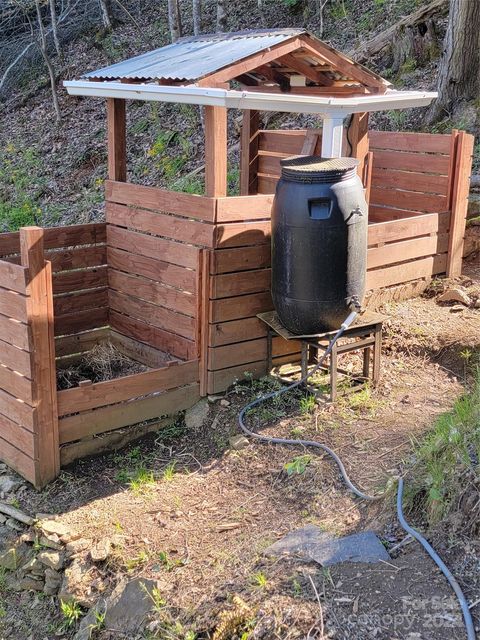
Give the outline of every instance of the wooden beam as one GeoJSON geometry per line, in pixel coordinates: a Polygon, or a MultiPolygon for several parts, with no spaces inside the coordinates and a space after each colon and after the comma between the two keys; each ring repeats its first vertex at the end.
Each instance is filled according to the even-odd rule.
{"type": "Polygon", "coordinates": [[[474,137],[461,130],[457,137],[457,147],[456,160],[454,168],[454,178],[452,198],[452,204],[449,235],[449,243],[446,272],[448,277],[455,277],[460,275],[462,268],[463,246],[466,222],[470,179],[472,164],[474,137]]]}
{"type": "Polygon", "coordinates": [[[110,180],[121,182],[126,182],[127,173],[126,164],[126,103],[124,99],[107,98],[107,119],[108,141],[108,176],[110,180]]]}
{"type": "Polygon", "coordinates": [[[27,308],[28,322],[31,332],[31,344],[30,349],[33,386],[34,427],[36,446],[35,457],[35,478],[32,482],[39,488],[44,486],[59,474],[59,442],[55,360],[53,302],[51,264],[44,259],[44,230],[38,227],[25,227],[20,230],[20,242],[22,265],[29,269],[29,283],[27,287],[27,308]]]}
{"type": "Polygon", "coordinates": [[[248,195],[257,193],[257,184],[259,136],[259,127],[260,119],[259,112],[255,110],[244,110],[243,115],[240,145],[240,195],[248,195]]]}
{"type": "Polygon", "coordinates": [[[205,114],[204,118],[205,128],[205,195],[210,197],[225,196],[227,192],[227,111],[225,107],[205,106],[205,114]]]}
{"type": "Polygon", "coordinates": [[[359,161],[359,165],[357,171],[365,187],[366,187],[365,165],[367,156],[369,151],[368,126],[369,115],[367,111],[364,113],[357,113],[353,114],[348,128],[347,139],[351,146],[351,157],[357,158],[359,161]]]}

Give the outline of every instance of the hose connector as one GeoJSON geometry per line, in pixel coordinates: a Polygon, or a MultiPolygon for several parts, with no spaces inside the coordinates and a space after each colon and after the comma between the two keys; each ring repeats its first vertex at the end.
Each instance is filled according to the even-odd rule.
{"type": "Polygon", "coordinates": [[[356,311],[352,311],[347,317],[341,325],[341,329],[345,330],[349,328],[356,318],[358,314],[358,312],[356,311]]]}

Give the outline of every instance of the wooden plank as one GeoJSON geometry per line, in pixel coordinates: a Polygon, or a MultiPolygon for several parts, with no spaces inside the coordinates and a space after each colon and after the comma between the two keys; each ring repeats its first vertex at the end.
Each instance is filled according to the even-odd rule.
{"type": "Polygon", "coordinates": [[[447,257],[446,253],[441,255],[433,256],[400,264],[394,266],[381,268],[367,272],[367,289],[376,289],[406,282],[420,278],[429,278],[434,275],[445,272],[446,269],[447,257]]]}
{"type": "Polygon", "coordinates": [[[7,342],[20,349],[29,350],[30,344],[28,325],[2,315],[0,315],[0,336],[7,342]]]}
{"type": "Polygon", "coordinates": [[[196,322],[194,318],[148,302],[116,291],[111,290],[109,294],[109,308],[118,312],[143,321],[148,323],[155,327],[159,328],[191,340],[196,340],[196,322]]]}
{"type": "Polygon", "coordinates": [[[213,347],[236,343],[253,339],[266,337],[267,333],[267,328],[266,324],[256,317],[252,317],[226,322],[209,324],[209,346],[213,347]]]}
{"type": "Polygon", "coordinates": [[[264,244],[255,246],[238,248],[217,250],[211,253],[210,268],[210,273],[215,274],[220,274],[241,271],[251,269],[258,269],[270,267],[271,259],[271,248],[269,244],[264,244]]]}
{"type": "Polygon", "coordinates": [[[227,111],[225,107],[219,107],[208,105],[204,107],[205,154],[205,195],[213,197],[222,196],[226,196],[227,184],[227,111]]]}
{"type": "Polygon", "coordinates": [[[392,189],[376,188],[372,188],[370,198],[371,204],[386,206],[396,207],[400,209],[417,211],[429,213],[444,212],[448,210],[447,197],[433,194],[426,194],[410,191],[392,189]]]}
{"type": "MultiPolygon", "coordinates": [[[[43,487],[57,476],[60,468],[59,457],[58,422],[55,365],[55,357],[52,278],[51,264],[44,259],[44,230],[38,227],[25,227],[20,230],[20,243],[23,266],[29,269],[29,283],[27,289],[27,309],[32,341],[31,356],[32,378],[34,382],[34,414],[34,425],[38,446],[35,457],[37,461],[36,476],[34,483],[36,487],[43,487]]],[[[31,426],[24,421],[24,426],[31,426]]]]}
{"type": "Polygon", "coordinates": [[[166,212],[194,219],[215,222],[215,199],[199,195],[182,193],[159,188],[120,182],[105,181],[106,201],[132,206],[166,212]]]}
{"type": "Polygon", "coordinates": [[[179,243],[159,237],[151,236],[113,226],[108,224],[107,235],[108,239],[107,244],[116,248],[130,251],[134,246],[136,252],[149,257],[160,258],[164,261],[188,268],[195,269],[197,261],[197,253],[198,249],[193,246],[179,243]]]}
{"type": "Polygon", "coordinates": [[[454,170],[454,179],[452,195],[452,207],[450,223],[450,233],[447,265],[446,272],[448,277],[455,277],[460,275],[462,270],[463,242],[465,231],[469,192],[474,140],[473,136],[462,131],[460,131],[457,137],[457,147],[456,160],[454,170]]]}
{"type": "Polygon", "coordinates": [[[424,215],[422,212],[394,208],[373,204],[375,203],[370,203],[369,212],[369,222],[374,223],[403,219],[407,218],[410,219],[424,215]]]}
{"type": "Polygon", "coordinates": [[[220,224],[215,227],[215,240],[214,247],[219,248],[236,247],[253,245],[266,243],[270,241],[271,229],[271,225],[270,220],[264,222],[258,221],[240,223],[220,224]]]}
{"type": "Polygon", "coordinates": [[[409,171],[415,171],[423,173],[432,174],[448,175],[449,164],[449,160],[448,156],[441,155],[401,152],[386,150],[381,150],[373,149],[373,169],[382,168],[409,171]]]}
{"type": "Polygon", "coordinates": [[[165,352],[157,349],[143,342],[131,338],[111,329],[109,333],[109,338],[111,342],[124,352],[127,356],[152,368],[160,368],[165,366],[166,362],[171,362],[171,360],[166,360],[166,356],[165,352]]]}
{"type": "Polygon", "coordinates": [[[7,256],[13,254],[18,254],[20,251],[20,247],[19,232],[0,233],[0,257],[7,256]]]}
{"type": "Polygon", "coordinates": [[[104,221],[100,223],[92,223],[75,225],[60,227],[44,228],[44,249],[62,248],[81,245],[100,244],[106,242],[106,225],[104,221]]]}
{"type": "Polygon", "coordinates": [[[258,339],[231,345],[221,346],[213,348],[209,348],[208,369],[213,371],[229,367],[251,362],[259,361],[267,358],[267,341],[263,338],[258,339]]]}
{"type": "MultiPolygon", "coordinates": [[[[259,150],[266,152],[275,152],[283,154],[286,156],[291,155],[296,155],[300,154],[305,138],[307,129],[301,129],[297,130],[259,130],[259,150]]],[[[321,129],[315,131],[321,135],[321,129]]]]}
{"type": "Polygon", "coordinates": [[[382,243],[392,242],[434,233],[445,233],[448,229],[448,214],[426,214],[411,218],[378,223],[372,224],[368,226],[368,245],[370,246],[382,243]]]}
{"type": "MultiPolygon", "coordinates": [[[[260,120],[259,112],[255,110],[242,110],[242,124],[240,140],[240,193],[243,197],[256,192],[257,173],[259,137],[258,133],[260,120]]],[[[217,221],[218,219],[218,202],[217,204],[217,221]]]]}
{"type": "Polygon", "coordinates": [[[0,389],[0,414],[28,430],[32,432],[36,430],[37,421],[35,416],[36,410],[26,403],[2,389],[0,389]]]}
{"type": "Polygon", "coordinates": [[[271,279],[271,269],[261,269],[263,270],[244,271],[230,274],[216,275],[211,278],[210,297],[212,299],[222,298],[258,292],[270,289],[271,279]]]}
{"type": "Polygon", "coordinates": [[[265,292],[211,301],[210,306],[210,323],[221,322],[254,316],[260,313],[272,310],[273,306],[271,299],[271,293],[265,292]]]}
{"type": "Polygon", "coordinates": [[[107,340],[109,336],[109,331],[105,328],[95,329],[70,336],[56,337],[55,344],[56,357],[68,356],[73,354],[82,353],[91,349],[95,346],[107,340]]]}
{"type": "Polygon", "coordinates": [[[199,384],[192,384],[145,398],[98,409],[63,418],[59,421],[60,439],[61,444],[93,435],[135,424],[148,420],[175,413],[192,406],[199,398],[199,384]]]}
{"type": "Polygon", "coordinates": [[[119,204],[106,202],[106,218],[108,223],[130,228],[134,230],[167,237],[177,241],[209,247],[213,246],[213,236],[214,228],[212,224],[194,220],[190,220],[172,215],[159,212],[154,212],[119,204]]]}
{"type": "Polygon", "coordinates": [[[0,287],[0,314],[24,322],[27,320],[27,298],[23,295],[0,287]]]}
{"type": "Polygon", "coordinates": [[[250,195],[248,196],[234,196],[226,198],[218,198],[217,203],[217,223],[222,222],[243,222],[249,220],[270,219],[273,201],[273,196],[269,195],[250,195]]]}
{"type": "Polygon", "coordinates": [[[29,458],[34,459],[35,453],[34,442],[36,438],[35,434],[19,425],[19,424],[0,414],[0,435],[3,440],[0,440],[0,451],[3,455],[4,452],[2,448],[3,441],[6,441],[16,448],[24,452],[29,458]]]}
{"type": "Polygon", "coordinates": [[[97,289],[73,293],[69,293],[59,296],[55,296],[54,301],[54,311],[55,315],[65,315],[80,311],[108,306],[108,290],[106,287],[97,289]]]}
{"type": "Polygon", "coordinates": [[[188,384],[198,382],[198,359],[183,363],[174,363],[163,368],[127,376],[103,382],[96,383],[83,387],[78,387],[58,392],[58,401],[59,415],[61,416],[126,401],[154,393],[165,391],[188,384]]]}
{"type": "Polygon", "coordinates": [[[439,235],[421,237],[395,243],[391,243],[380,247],[368,249],[368,269],[376,268],[417,258],[446,252],[448,247],[448,234],[444,233],[439,235]]]}
{"type": "Polygon", "coordinates": [[[32,381],[22,375],[14,370],[3,365],[0,365],[0,388],[13,396],[17,397],[29,405],[33,405],[33,394],[32,381]]]}
{"type": "Polygon", "coordinates": [[[111,309],[110,316],[110,325],[118,332],[133,338],[147,343],[154,347],[162,350],[182,359],[192,359],[196,357],[196,343],[179,336],[168,332],[136,319],[130,318],[111,309]]]}
{"type": "Polygon", "coordinates": [[[100,266],[106,264],[106,245],[92,245],[90,246],[78,247],[65,250],[54,250],[45,252],[45,258],[51,262],[53,273],[69,270],[100,266]]]}
{"type": "Polygon", "coordinates": [[[196,275],[194,270],[187,269],[161,260],[109,247],[107,251],[108,263],[109,267],[121,271],[145,277],[175,288],[184,290],[191,293],[195,293],[196,281],[196,275]]]}
{"type": "Polygon", "coordinates": [[[196,307],[196,296],[187,292],[165,286],[161,283],[138,276],[128,274],[114,269],[110,269],[108,278],[110,289],[142,299],[161,307],[167,308],[192,317],[195,315],[196,307]]]}
{"type": "Polygon", "coordinates": [[[54,273],[53,280],[53,292],[56,295],[90,289],[102,288],[108,285],[107,272],[107,265],[83,270],[77,270],[54,273]]]}
{"type": "Polygon", "coordinates": [[[108,307],[77,312],[73,314],[67,314],[60,316],[56,316],[54,320],[55,336],[61,336],[103,327],[108,325],[108,307]]]}
{"type": "Polygon", "coordinates": [[[30,358],[30,353],[21,349],[19,349],[0,339],[0,363],[19,373],[24,376],[31,378],[32,376],[32,372],[30,358]]]}
{"type": "Polygon", "coordinates": [[[267,365],[266,359],[256,362],[248,363],[247,365],[243,364],[221,370],[208,372],[208,384],[207,389],[209,394],[221,393],[229,388],[233,383],[246,379],[263,377],[267,372],[267,365]]]}
{"type": "Polygon", "coordinates": [[[365,176],[365,165],[369,151],[369,141],[368,130],[369,112],[362,113],[353,113],[347,132],[347,142],[350,146],[350,151],[349,156],[359,159],[359,164],[357,172],[365,187],[366,186],[364,178],[365,176]]]}
{"type": "Polygon", "coordinates": [[[199,356],[199,366],[200,394],[203,398],[207,393],[208,367],[208,343],[209,321],[210,302],[209,298],[210,284],[210,263],[212,251],[205,249],[200,252],[197,270],[198,280],[198,292],[197,329],[198,333],[197,338],[197,349],[199,356]]]}
{"type": "Polygon", "coordinates": [[[276,189],[277,181],[278,183],[278,178],[259,174],[258,177],[258,194],[274,194],[276,189]]]}
{"type": "Polygon", "coordinates": [[[107,98],[107,121],[108,143],[108,175],[110,180],[125,182],[127,178],[126,151],[126,101],[123,99],[111,98],[107,98]]]}
{"type": "Polygon", "coordinates": [[[22,266],[3,261],[0,261],[0,286],[7,290],[11,290],[18,293],[25,294],[27,279],[27,270],[22,266]]]}
{"type": "Polygon", "coordinates": [[[258,174],[265,174],[271,176],[279,177],[281,173],[281,167],[280,162],[282,158],[278,156],[260,154],[258,160],[258,174]]]}
{"type": "Polygon", "coordinates": [[[400,151],[427,153],[438,153],[448,155],[450,152],[450,134],[433,134],[413,132],[396,132],[371,130],[369,133],[371,147],[377,149],[388,149],[400,151]]]}
{"type": "MultiPolygon", "coordinates": [[[[4,461],[13,469],[26,479],[33,484],[35,482],[36,472],[36,462],[25,452],[33,450],[33,441],[27,441],[27,447],[23,449],[16,448],[5,436],[5,438],[0,435],[0,459],[4,461]]],[[[0,434],[3,434],[2,425],[2,419],[0,415],[0,434]]]]}
{"type": "Polygon", "coordinates": [[[448,177],[415,172],[398,171],[389,169],[376,168],[372,175],[372,187],[388,189],[389,188],[425,193],[438,194],[438,195],[447,196],[448,181],[448,177]]]}
{"type": "Polygon", "coordinates": [[[303,155],[313,155],[318,141],[318,133],[314,130],[307,130],[304,142],[302,146],[301,153],[303,155]]]}

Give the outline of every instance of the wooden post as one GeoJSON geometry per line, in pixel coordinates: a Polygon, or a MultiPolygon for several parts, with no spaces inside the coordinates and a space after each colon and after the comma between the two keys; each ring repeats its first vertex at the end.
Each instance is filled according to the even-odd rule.
{"type": "Polygon", "coordinates": [[[240,195],[244,195],[257,194],[258,176],[258,166],[259,130],[260,117],[258,111],[254,110],[244,110],[243,115],[240,145],[240,195]]]}
{"type": "Polygon", "coordinates": [[[365,182],[365,168],[367,155],[369,151],[368,126],[369,112],[363,113],[356,113],[352,115],[352,119],[348,128],[347,136],[347,140],[351,147],[351,157],[355,157],[359,160],[358,173],[365,187],[367,186],[365,182]]]}
{"type": "Polygon", "coordinates": [[[449,234],[449,242],[446,273],[448,277],[455,277],[461,275],[464,237],[465,232],[469,190],[473,151],[474,137],[461,130],[456,137],[456,144],[455,163],[453,167],[452,199],[449,234]]]}
{"type": "Polygon", "coordinates": [[[226,196],[227,190],[227,111],[225,107],[206,106],[204,119],[205,123],[205,196],[218,197],[226,196]]]}
{"type": "Polygon", "coordinates": [[[127,173],[126,164],[126,103],[124,99],[107,98],[107,118],[108,140],[108,176],[110,180],[125,182],[127,173]]]}
{"type": "Polygon", "coordinates": [[[208,374],[208,354],[209,332],[210,296],[210,262],[212,251],[203,248],[199,253],[198,267],[200,272],[198,278],[197,295],[201,302],[199,306],[197,319],[199,348],[200,396],[207,396],[208,374]]]}
{"type": "Polygon", "coordinates": [[[28,268],[27,302],[27,320],[30,330],[30,349],[33,395],[35,456],[35,486],[41,488],[57,476],[60,468],[55,357],[52,277],[51,264],[45,261],[44,252],[43,229],[38,227],[24,227],[20,231],[21,264],[28,268]]]}

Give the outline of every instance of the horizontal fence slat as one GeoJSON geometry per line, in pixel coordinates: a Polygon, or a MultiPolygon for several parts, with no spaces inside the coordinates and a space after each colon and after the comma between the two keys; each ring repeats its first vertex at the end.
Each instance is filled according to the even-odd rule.
{"type": "Polygon", "coordinates": [[[61,444],[77,440],[89,436],[124,427],[178,412],[191,406],[199,400],[199,384],[191,384],[174,390],[166,391],[158,395],[119,404],[59,419],[59,435],[61,444]]]}
{"type": "Polygon", "coordinates": [[[89,290],[77,293],[70,293],[59,296],[55,296],[53,302],[55,315],[63,315],[85,310],[99,308],[108,306],[108,288],[89,290]]]}
{"type": "Polygon", "coordinates": [[[77,334],[70,336],[65,336],[56,338],[55,343],[55,351],[56,357],[66,356],[78,353],[82,353],[91,349],[95,346],[108,339],[109,335],[109,331],[105,328],[95,329],[82,333],[77,334]]]}
{"type": "MultiPolygon", "coordinates": [[[[195,271],[166,262],[159,259],[140,255],[119,249],[109,247],[107,253],[109,267],[118,270],[155,280],[163,284],[195,294],[196,282],[196,275],[195,271]]],[[[135,248],[136,247],[132,247],[132,252],[135,248]]]]}
{"type": "Polygon", "coordinates": [[[425,153],[432,153],[449,154],[451,149],[451,134],[435,134],[412,132],[395,132],[370,130],[368,134],[371,150],[377,149],[385,149],[425,153]]]}
{"type": "Polygon", "coordinates": [[[19,373],[24,376],[31,378],[31,357],[30,353],[14,346],[0,339],[0,363],[19,373]]]}
{"type": "Polygon", "coordinates": [[[410,219],[415,217],[424,215],[424,212],[399,209],[378,205],[370,204],[369,211],[370,221],[369,219],[370,224],[395,220],[406,219],[410,219]]]}
{"type": "Polygon", "coordinates": [[[307,130],[259,130],[259,149],[267,152],[269,151],[291,155],[295,155],[300,154],[304,143],[307,130]]]}
{"type": "Polygon", "coordinates": [[[160,188],[106,180],[106,201],[132,206],[137,206],[158,211],[171,213],[189,218],[213,222],[215,217],[215,199],[199,195],[189,194],[166,190],[160,188]]]}
{"type": "Polygon", "coordinates": [[[416,192],[393,189],[388,189],[372,187],[370,195],[370,204],[386,206],[409,210],[418,211],[429,213],[444,212],[448,210],[447,197],[433,194],[424,194],[416,192]]]}
{"type": "Polygon", "coordinates": [[[20,294],[0,287],[0,314],[24,322],[27,320],[27,298],[20,294]]]}
{"type": "Polygon", "coordinates": [[[195,269],[197,264],[197,257],[198,249],[193,246],[179,243],[159,237],[151,236],[117,227],[109,224],[107,230],[108,245],[121,249],[129,251],[134,248],[137,253],[155,258],[160,258],[164,261],[188,268],[195,269]]]}
{"type": "Polygon", "coordinates": [[[66,250],[45,251],[45,259],[50,261],[52,265],[52,269],[53,273],[76,269],[106,265],[106,245],[94,245],[90,246],[74,248],[66,250]]]}
{"type": "Polygon", "coordinates": [[[219,274],[235,272],[254,269],[261,269],[270,267],[271,259],[271,248],[269,244],[265,244],[249,247],[228,249],[218,250],[211,253],[210,270],[211,274],[219,274]]]}
{"type": "MultiPolygon", "coordinates": [[[[267,339],[261,338],[244,342],[211,348],[209,348],[208,370],[217,370],[251,362],[259,361],[267,358],[267,339]]],[[[281,356],[299,352],[301,348],[300,342],[295,340],[287,341],[280,337],[274,337],[272,341],[272,356],[281,356]]]]}
{"type": "Polygon", "coordinates": [[[108,307],[103,308],[81,311],[74,313],[54,317],[54,329],[56,337],[103,327],[108,325],[108,307]]]}
{"type": "Polygon", "coordinates": [[[54,294],[61,294],[90,289],[102,288],[108,285],[107,274],[107,266],[102,266],[91,269],[72,271],[59,272],[53,275],[52,282],[54,294]]]}
{"type": "Polygon", "coordinates": [[[109,330],[109,340],[131,358],[148,366],[155,369],[165,366],[165,352],[155,348],[150,345],[117,332],[113,330],[109,330]]]}
{"type": "Polygon", "coordinates": [[[239,222],[247,220],[265,219],[270,218],[273,201],[273,196],[269,195],[252,195],[246,196],[221,197],[217,199],[217,213],[216,222],[239,222]]]}
{"type": "Polygon", "coordinates": [[[368,258],[367,263],[369,269],[376,268],[412,259],[446,252],[448,249],[448,234],[442,234],[437,236],[427,236],[389,244],[382,247],[370,248],[368,251],[368,258]]]}
{"type": "Polygon", "coordinates": [[[217,275],[210,279],[211,285],[210,298],[222,298],[264,291],[270,289],[271,279],[271,269],[261,269],[263,270],[243,271],[237,273],[217,275]]]}
{"type": "Polygon", "coordinates": [[[449,157],[442,155],[430,155],[415,153],[377,150],[373,150],[373,172],[378,168],[394,169],[396,170],[415,171],[430,174],[448,175],[449,165],[449,157]]]}
{"type": "Polygon", "coordinates": [[[29,336],[29,329],[28,325],[2,315],[0,315],[0,335],[6,343],[8,342],[20,349],[29,350],[30,343],[29,336]]]}
{"type": "Polygon", "coordinates": [[[196,312],[196,296],[187,292],[169,287],[153,280],[146,279],[140,276],[131,275],[114,269],[110,269],[108,277],[110,288],[137,298],[141,298],[156,305],[193,317],[196,312]]]}
{"type": "Polygon", "coordinates": [[[267,336],[267,325],[257,317],[252,317],[226,322],[209,324],[209,346],[213,347],[236,343],[267,336]]]}
{"type": "Polygon", "coordinates": [[[372,224],[368,226],[368,246],[380,243],[384,243],[401,240],[434,233],[444,233],[448,230],[449,220],[448,212],[443,214],[427,214],[406,219],[383,222],[372,224]]]}
{"type": "Polygon", "coordinates": [[[374,289],[399,284],[420,278],[428,278],[446,271],[447,254],[442,254],[437,256],[433,256],[400,264],[393,266],[376,269],[367,272],[367,289],[374,289]]]}
{"type": "Polygon", "coordinates": [[[10,263],[11,262],[0,261],[0,287],[19,293],[24,294],[26,293],[27,279],[28,270],[24,267],[19,265],[10,263]]]}
{"type": "Polygon", "coordinates": [[[162,329],[190,340],[195,340],[196,336],[196,323],[195,318],[181,314],[166,308],[155,305],[135,297],[126,295],[123,293],[111,290],[109,294],[109,304],[110,308],[129,317],[138,319],[148,323],[160,329],[162,329]]]}
{"type": "Polygon", "coordinates": [[[243,364],[217,371],[208,371],[207,380],[207,393],[213,394],[222,392],[226,390],[234,383],[240,380],[247,379],[251,376],[257,378],[266,375],[267,371],[267,363],[265,358],[259,361],[246,364],[243,364]]]}
{"type": "Polygon", "coordinates": [[[448,176],[431,175],[423,173],[402,171],[397,171],[389,169],[376,168],[372,174],[372,187],[377,188],[388,188],[409,190],[415,192],[436,194],[446,196],[448,191],[448,176]]]}
{"type": "Polygon", "coordinates": [[[257,183],[258,185],[258,192],[261,194],[274,194],[276,189],[277,181],[278,183],[278,178],[259,174],[257,183]]]}
{"type": "Polygon", "coordinates": [[[271,298],[271,293],[270,291],[211,301],[210,306],[210,322],[221,322],[254,316],[260,313],[266,312],[273,309],[273,304],[271,298]]]}
{"type": "Polygon", "coordinates": [[[131,318],[112,310],[110,312],[110,323],[113,329],[137,340],[143,341],[152,346],[163,351],[174,354],[178,357],[186,360],[195,358],[197,355],[197,349],[195,343],[187,339],[158,328],[140,320],[131,318]]]}
{"type": "Polygon", "coordinates": [[[120,402],[157,392],[165,391],[188,384],[198,382],[198,359],[183,363],[176,363],[157,370],[140,373],[90,385],[58,392],[58,408],[59,416],[70,414],[120,402]]]}
{"type": "Polygon", "coordinates": [[[0,365],[0,388],[13,396],[17,397],[32,407],[33,401],[33,396],[32,381],[26,377],[25,377],[5,366],[0,365]]]}
{"type": "Polygon", "coordinates": [[[34,425],[34,409],[30,406],[16,397],[7,393],[7,392],[0,388],[0,413],[7,418],[30,431],[33,431],[34,425]]]}
{"type": "MultiPolygon", "coordinates": [[[[34,448],[33,438],[33,434],[30,434],[30,438],[26,439],[25,443],[21,444],[17,447],[13,445],[14,439],[10,440],[9,434],[4,434],[3,428],[5,424],[1,423],[4,417],[0,416],[0,445],[1,459],[5,461],[8,465],[32,484],[36,484],[36,463],[33,458],[28,455],[27,452],[33,452],[34,448]]],[[[19,433],[17,437],[20,439],[23,438],[23,433],[19,433]]]]}
{"type": "Polygon", "coordinates": [[[106,202],[106,217],[107,223],[165,237],[181,242],[209,247],[213,247],[213,238],[214,228],[213,224],[156,212],[126,206],[114,203],[106,202]]]}
{"type": "Polygon", "coordinates": [[[220,248],[237,247],[262,244],[270,242],[271,230],[271,222],[269,220],[264,222],[258,221],[217,225],[215,231],[215,247],[220,248]]]}

